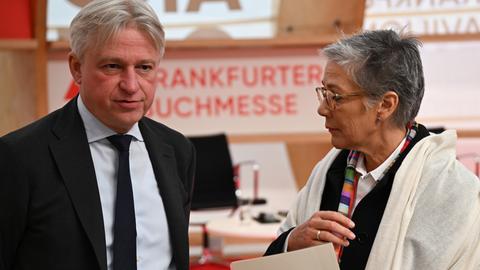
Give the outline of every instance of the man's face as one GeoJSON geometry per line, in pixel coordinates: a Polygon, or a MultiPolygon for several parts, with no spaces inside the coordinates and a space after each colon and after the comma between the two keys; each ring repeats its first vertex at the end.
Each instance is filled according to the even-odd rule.
{"type": "Polygon", "coordinates": [[[78,59],[73,53],[69,57],[70,70],[75,80],[80,87],[80,95],[85,105],[92,114],[104,124],[118,133],[125,133],[144,116],[152,104],[157,84],[157,69],[160,59],[160,54],[146,34],[132,27],[121,30],[121,31],[102,46],[96,46],[86,50],[83,59],[78,59]]]}

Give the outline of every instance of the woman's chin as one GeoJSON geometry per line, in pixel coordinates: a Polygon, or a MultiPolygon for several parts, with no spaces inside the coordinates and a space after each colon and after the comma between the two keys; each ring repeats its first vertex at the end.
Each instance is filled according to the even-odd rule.
{"type": "Polygon", "coordinates": [[[347,149],[349,148],[349,144],[348,143],[345,139],[336,137],[337,136],[332,136],[331,141],[331,143],[335,148],[340,149],[347,149]]]}

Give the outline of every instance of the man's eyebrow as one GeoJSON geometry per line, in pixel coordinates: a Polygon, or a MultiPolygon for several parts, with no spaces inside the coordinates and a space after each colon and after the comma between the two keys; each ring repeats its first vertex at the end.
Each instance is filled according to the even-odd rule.
{"type": "MultiPolygon", "coordinates": [[[[122,58],[114,57],[101,57],[99,60],[99,62],[112,62],[121,63],[125,63],[125,62],[122,58]]],[[[154,64],[157,62],[153,59],[142,59],[138,61],[134,64],[143,64],[147,63],[154,64]]]]}

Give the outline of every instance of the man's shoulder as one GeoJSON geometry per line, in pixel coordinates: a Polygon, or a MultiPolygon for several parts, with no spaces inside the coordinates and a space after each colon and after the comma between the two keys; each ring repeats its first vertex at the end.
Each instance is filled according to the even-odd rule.
{"type": "Polygon", "coordinates": [[[64,106],[29,124],[11,132],[0,138],[5,144],[10,145],[10,148],[15,150],[15,152],[22,153],[27,153],[39,149],[45,148],[54,135],[59,135],[58,131],[63,130],[72,125],[76,120],[72,118],[72,114],[75,114],[75,103],[73,99],[64,106]],[[56,128],[58,133],[53,132],[56,128]],[[58,127],[59,123],[61,127],[58,127]]]}
{"type": "Polygon", "coordinates": [[[1,137],[1,140],[5,142],[6,144],[10,144],[15,145],[20,143],[27,142],[37,143],[50,132],[51,129],[54,122],[54,120],[57,116],[57,112],[53,112],[25,126],[11,132],[1,137]]]}
{"type": "Polygon", "coordinates": [[[67,122],[63,125],[69,125],[75,120],[70,117],[75,113],[74,107],[75,109],[76,104],[74,100],[72,100],[62,107],[31,123],[25,126],[11,132],[0,138],[7,143],[15,144],[23,142],[33,142],[40,143],[44,139],[51,135],[55,126],[60,122],[67,122]]]}
{"type": "Polygon", "coordinates": [[[142,127],[142,125],[152,131],[165,134],[165,135],[178,136],[183,136],[181,133],[165,125],[152,119],[147,117],[143,117],[140,121],[139,123],[142,127]]]}
{"type": "Polygon", "coordinates": [[[139,123],[142,133],[145,131],[150,133],[151,136],[159,137],[166,142],[170,144],[179,145],[189,144],[189,140],[180,132],[152,119],[147,117],[143,117],[139,123]]]}

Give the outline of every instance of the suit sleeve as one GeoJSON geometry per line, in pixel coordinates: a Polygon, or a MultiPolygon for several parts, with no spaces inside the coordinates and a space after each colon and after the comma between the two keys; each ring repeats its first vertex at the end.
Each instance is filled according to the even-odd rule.
{"type": "Polygon", "coordinates": [[[0,270],[8,270],[12,269],[17,250],[23,236],[23,233],[26,227],[29,191],[26,175],[20,164],[7,144],[0,138],[0,270]]]}
{"type": "Polygon", "coordinates": [[[286,240],[289,234],[294,228],[292,228],[287,231],[286,231],[281,234],[270,244],[265,253],[263,256],[267,256],[276,254],[283,253],[286,240]]]}

